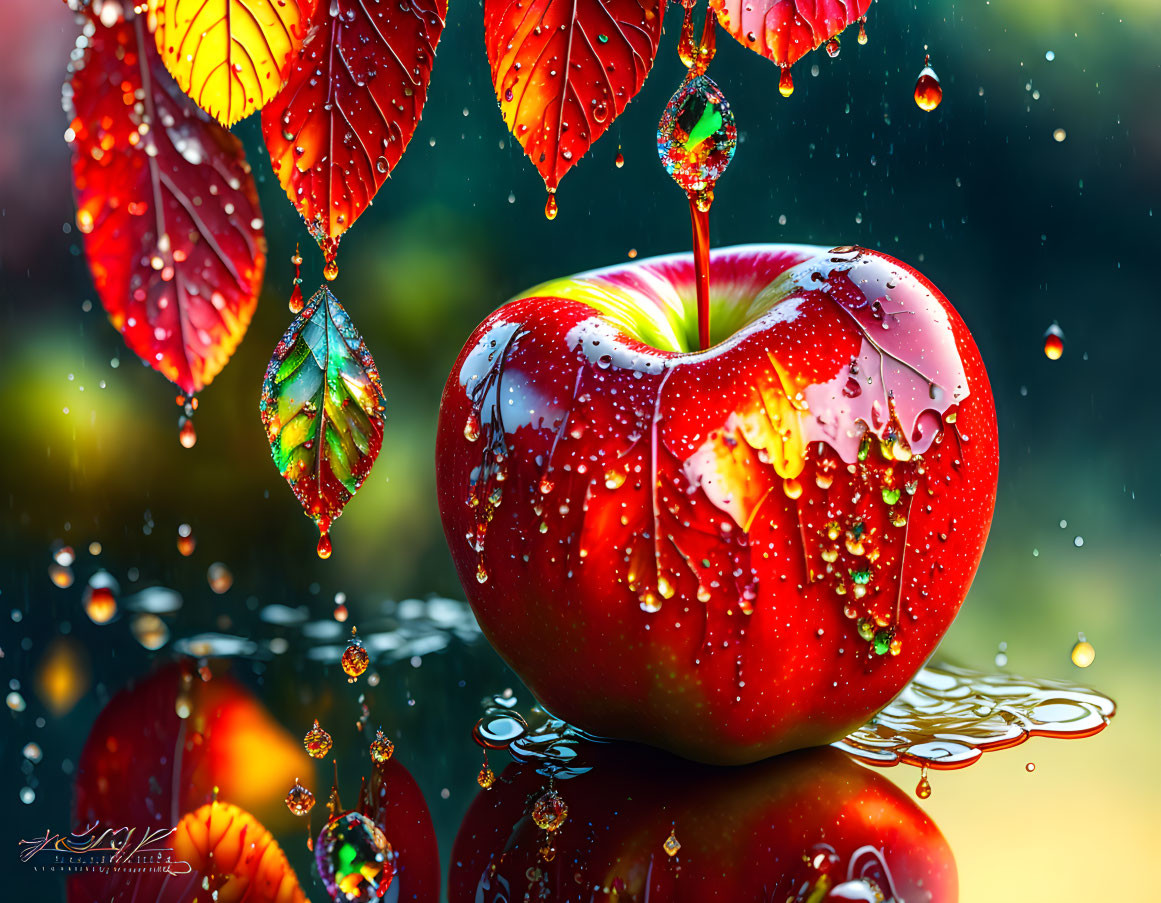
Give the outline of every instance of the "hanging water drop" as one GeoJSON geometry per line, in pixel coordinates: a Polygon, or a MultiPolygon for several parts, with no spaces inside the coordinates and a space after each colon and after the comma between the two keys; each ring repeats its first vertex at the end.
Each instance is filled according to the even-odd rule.
{"type": "Polygon", "coordinates": [[[1058,324],[1054,321],[1044,333],[1044,342],[1043,346],[1045,356],[1050,360],[1057,360],[1061,358],[1064,350],[1064,334],[1058,324]]]}
{"type": "Polygon", "coordinates": [[[1071,651],[1071,659],[1074,665],[1080,668],[1086,668],[1090,666],[1095,659],[1095,649],[1091,643],[1087,641],[1086,635],[1082,632],[1077,634],[1077,640],[1071,651]]]}
{"type": "Polygon", "coordinates": [[[826,51],[829,57],[833,59],[838,57],[841,49],[840,43],[837,37],[835,37],[828,41],[825,46],[826,51]]]}
{"type": "Polygon", "coordinates": [[[615,167],[619,169],[623,168],[625,160],[623,154],[619,148],[614,161],[615,167]]]}
{"type": "Polygon", "coordinates": [[[859,45],[867,45],[868,39],[866,28],[866,21],[864,17],[859,20],[858,41],[859,45]]]}
{"type": "Polygon", "coordinates": [[[550,221],[555,219],[559,211],[558,204],[555,195],[555,190],[549,190],[544,210],[546,219],[550,221]]]}
{"type": "Polygon", "coordinates": [[[189,449],[195,446],[197,441],[197,436],[196,431],[191,419],[185,416],[179,417],[179,441],[183,448],[189,449]]]}
{"type": "Polygon", "coordinates": [[[782,68],[780,73],[778,90],[781,96],[788,99],[794,92],[794,86],[790,68],[788,66],[782,68]]]}
{"type": "Polygon", "coordinates": [[[925,112],[930,112],[936,109],[941,103],[943,93],[939,78],[930,65],[930,57],[926,56],[924,67],[919,74],[914,89],[914,99],[917,106],[925,112]]]}
{"type": "Polygon", "coordinates": [[[923,765],[921,772],[921,776],[915,791],[917,797],[921,799],[928,799],[931,794],[931,786],[927,774],[927,766],[923,765]]]}

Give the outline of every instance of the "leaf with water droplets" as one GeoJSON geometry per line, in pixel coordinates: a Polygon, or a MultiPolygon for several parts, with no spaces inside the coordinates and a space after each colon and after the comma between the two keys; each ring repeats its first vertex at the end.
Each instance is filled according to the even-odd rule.
{"type": "Polygon", "coordinates": [[[279,93],[292,61],[302,45],[306,25],[315,10],[315,0],[150,0],[150,7],[156,18],[156,46],[165,65],[180,86],[197,104],[228,127],[261,108],[279,93]]]}
{"type": "Polygon", "coordinates": [[[485,40],[495,89],[504,120],[544,179],[547,189],[554,191],[562,177],[617,118],[640,89],[653,64],[660,36],[664,6],[659,0],[532,0],[523,4],[504,0],[484,0],[485,40]]]}
{"type": "Polygon", "coordinates": [[[447,0],[416,0],[403,4],[380,0],[331,0],[329,5],[320,3],[301,53],[290,74],[286,89],[262,112],[263,136],[282,187],[326,252],[332,255],[340,238],[366,208],[395,167],[416,130],[425,102],[437,45],[443,30],[447,9],[447,0]]]}
{"type": "Polygon", "coordinates": [[[807,53],[834,37],[865,14],[872,0],[709,0],[711,8],[716,11],[721,25],[739,42],[781,66],[791,66],[807,53]]]}
{"type": "Polygon", "coordinates": [[[95,21],[84,57],[75,62],[64,90],[79,230],[83,233],[86,256],[101,302],[131,350],[188,394],[201,390],[223,368],[244,335],[255,308],[265,266],[266,246],[255,185],[240,142],[191,103],[165,70],[139,16],[107,27],[95,21]]]}
{"type": "Polygon", "coordinates": [[[260,411],[274,461],[306,512],[320,528],[320,557],[329,555],[328,529],[364,481],[378,455],[382,442],[385,399],[375,363],[346,311],[328,288],[322,286],[287,330],[271,358],[262,387],[260,411]]]}

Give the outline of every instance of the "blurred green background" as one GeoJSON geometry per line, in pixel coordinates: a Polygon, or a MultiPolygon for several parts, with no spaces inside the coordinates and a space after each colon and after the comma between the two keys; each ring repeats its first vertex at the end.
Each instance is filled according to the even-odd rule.
{"type": "MultiPolygon", "coordinates": [[[[1085,681],[1115,696],[1121,711],[1108,732],[1081,743],[1037,741],[958,773],[934,774],[927,807],[956,850],[964,901],[1090,900],[1148,884],[1160,836],[1161,781],[1154,770],[1161,725],[1157,639],[1161,634],[1161,408],[1156,377],[1161,291],[1154,264],[1161,245],[1161,5],[1154,0],[993,0],[990,4],[885,0],[871,6],[866,47],[848,30],[837,60],[815,51],[794,67],[796,93],[780,98],[775,67],[722,34],[712,72],[736,111],[741,143],[712,210],[713,244],[777,241],[868,245],[915,264],[953,301],[976,336],[996,393],[1002,455],[999,499],[989,547],[970,596],[942,651],[963,664],[990,667],[1002,641],[1011,671],[1085,681]],[[943,106],[925,115],[910,98],[926,50],[944,85],[943,106]],[[1068,660],[1078,630],[1096,645],[1096,662],[1083,673],[1068,660]],[[1041,335],[1056,320],[1067,336],[1062,360],[1045,359],[1041,335]]],[[[200,397],[196,448],[178,446],[175,390],[123,347],[95,299],[75,227],[59,85],[78,26],[61,3],[8,0],[0,44],[0,433],[4,552],[0,572],[0,674],[25,686],[30,711],[2,716],[0,812],[31,831],[67,821],[68,784],[54,779],[28,808],[17,797],[28,773],[18,751],[38,731],[59,743],[40,780],[76,752],[101,699],[145,660],[122,623],[87,633],[95,687],[70,715],[35,726],[30,675],[61,620],[78,620],[82,571],[102,564],[129,586],[128,570],[180,589],[199,624],[245,630],[257,603],[305,604],[324,617],[336,592],[346,593],[354,621],[389,597],[461,596],[440,529],[434,494],[434,429],[442,383],[464,339],[490,310],[523,287],[570,272],[689,247],[685,201],[656,161],[655,122],[683,73],[675,49],[679,14],[671,10],[658,62],[642,93],[560,187],[558,219],[543,219],[544,186],[500,120],[483,52],[481,5],[452,2],[422,125],[398,169],[343,242],[335,290],[360,328],[380,368],[389,403],[385,448],[368,481],[334,529],[334,558],[315,559],[315,532],[271,463],[256,407],[264,366],[287,323],[293,246],[305,243],[304,290],[321,280],[321,259],[270,171],[254,117],[238,126],[258,179],[269,244],[268,277],[254,322],[230,365],[200,397]],[[76,586],[62,592],[48,581],[51,544],[60,539],[81,552],[76,586]],[[225,597],[211,594],[202,575],[212,561],[228,563],[236,582],[225,597]],[[191,560],[176,554],[178,524],[191,523],[198,547],[191,560]],[[82,552],[94,539],[104,546],[99,562],[82,552]]],[[[437,665],[384,671],[383,704],[411,724],[413,748],[399,750],[428,793],[446,855],[478,766],[464,714],[451,727],[442,720],[510,679],[488,650],[453,646],[437,665]]],[[[293,710],[293,694],[266,681],[272,707],[293,710]]],[[[318,684],[322,672],[305,662],[287,680],[318,684]]],[[[916,771],[899,767],[890,776],[911,790],[916,771]]]]}

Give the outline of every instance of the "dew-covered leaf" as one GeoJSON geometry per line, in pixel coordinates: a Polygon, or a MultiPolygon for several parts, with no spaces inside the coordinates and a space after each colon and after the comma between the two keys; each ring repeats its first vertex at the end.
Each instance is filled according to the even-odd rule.
{"type": "Polygon", "coordinates": [[[739,42],[781,66],[791,66],[807,53],[834,37],[865,14],[872,0],[709,0],[711,8],[715,10],[722,26],[739,42]]]}
{"type": "Polygon", "coordinates": [[[547,188],[554,191],[561,178],[608,128],[640,89],[653,64],[661,31],[664,3],[658,0],[484,0],[485,38],[494,86],[504,120],[544,179],[547,188]]]}
{"type": "Polygon", "coordinates": [[[414,134],[425,104],[436,48],[445,24],[447,0],[417,0],[403,4],[387,0],[333,0],[320,4],[312,20],[309,33],[283,92],[262,113],[263,134],[275,172],[284,190],[324,249],[332,254],[340,238],[372,201],[377,191],[392,172],[414,134]]]}
{"type": "Polygon", "coordinates": [[[301,45],[317,0],[152,0],[151,6],[156,17],[156,45],[166,66],[181,87],[197,104],[228,127],[261,108],[276,96],[283,85],[287,72],[301,45]]]}
{"type": "Polygon", "coordinates": [[[109,26],[87,22],[88,47],[74,64],[64,91],[79,230],[84,234],[85,252],[100,299],[131,350],[190,395],[204,388],[222,368],[242,339],[254,311],[265,267],[266,245],[255,185],[240,142],[185,98],[166,71],[140,16],[109,26]]]}
{"type": "Polygon", "coordinates": [[[273,460],[308,515],[320,529],[319,555],[326,558],[330,554],[329,528],[364,481],[379,452],[383,433],[383,414],[386,404],[377,369],[363,340],[344,308],[327,287],[321,287],[288,329],[271,358],[262,387],[260,413],[270,444],[273,460]]]}

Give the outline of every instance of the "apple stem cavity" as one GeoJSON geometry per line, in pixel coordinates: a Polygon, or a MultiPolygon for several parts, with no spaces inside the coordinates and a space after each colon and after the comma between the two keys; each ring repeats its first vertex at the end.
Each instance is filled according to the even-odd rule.
{"type": "Polygon", "coordinates": [[[695,268],[695,276],[699,346],[700,350],[705,350],[711,346],[710,331],[709,268],[709,211],[713,198],[712,189],[700,192],[690,192],[689,196],[692,227],[693,252],[695,268]]]}

